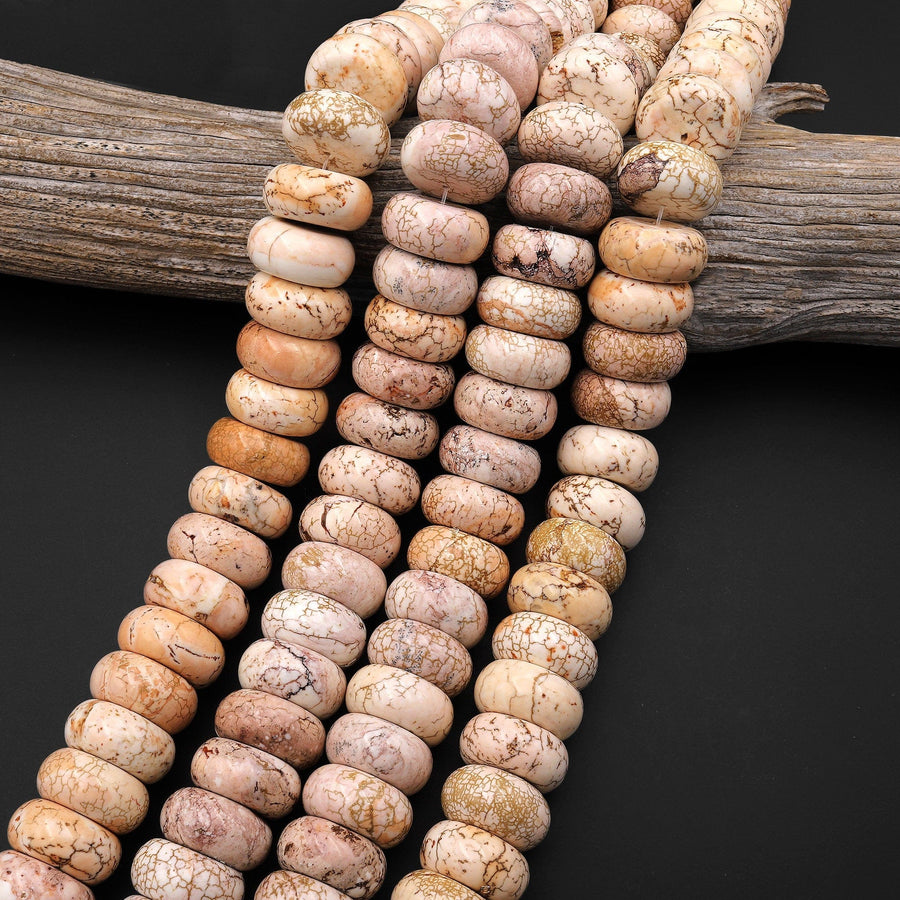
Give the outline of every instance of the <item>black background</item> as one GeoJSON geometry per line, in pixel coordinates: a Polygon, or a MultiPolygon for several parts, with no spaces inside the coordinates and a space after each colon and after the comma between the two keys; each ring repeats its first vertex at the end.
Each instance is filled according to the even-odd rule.
{"type": "MultiPolygon", "coordinates": [[[[658,482],[641,498],[648,515],[648,535],[630,557],[629,577],[614,598],[614,626],[599,642],[600,671],[585,695],[586,721],[569,743],[570,776],[550,798],[554,821],[548,839],[532,853],[531,899],[591,895],[640,898],[895,897],[900,833],[897,686],[900,673],[896,510],[900,504],[897,350],[834,344],[790,343],[718,354],[695,354],[674,382],[673,414],[651,436],[663,461],[658,482]]],[[[142,581],[165,555],[165,532],[187,508],[186,485],[205,460],[205,432],[224,411],[223,386],[237,366],[233,341],[247,317],[243,306],[105,292],[3,276],[0,351],[0,576],[1,820],[35,794],[34,776],[43,758],[61,745],[68,712],[86,697],[94,661],[114,648],[117,624],[141,599],[142,581]]],[[[282,109],[302,88],[302,72],[311,49],[345,22],[383,9],[371,0],[150,3],[1,1],[0,56],[151,90],[248,107],[282,109]]],[[[833,98],[826,112],[790,122],[813,131],[900,135],[893,89],[897,14],[889,5],[828,2],[796,2],[773,79],[822,82],[833,98]]],[[[258,635],[260,608],[280,584],[276,573],[254,596],[250,625],[230,646],[226,674],[201,695],[201,714],[179,738],[176,769],[151,791],[153,806],[144,827],[124,840],[125,864],[95,895],[121,898],[130,892],[127,862],[143,840],[158,833],[158,809],[169,792],[188,783],[187,767],[194,748],[209,735],[216,702],[237,685],[235,670],[242,648],[258,635]]],[[[415,823],[406,844],[389,854],[388,889],[415,864],[420,837],[440,816],[438,796],[441,780],[459,763],[455,738],[473,710],[470,689],[458,699],[454,734],[437,750],[432,784],[414,799],[415,823]]],[[[553,475],[552,449],[571,416],[565,413],[551,438],[542,442],[547,474],[528,507],[532,528],[553,475]]],[[[311,476],[290,494],[297,510],[318,491],[311,476]]],[[[309,442],[315,459],[337,440],[331,426],[309,442]]],[[[346,366],[330,390],[336,401],[351,388],[346,366]]],[[[281,557],[297,541],[294,529],[276,548],[281,557]]],[[[403,522],[407,538],[422,522],[413,513],[403,522]]],[[[523,562],[522,540],[509,550],[514,567],[523,562]]],[[[348,348],[360,340],[358,315],[348,334],[348,348]]],[[[248,897],[260,875],[249,875],[248,897]]]]}

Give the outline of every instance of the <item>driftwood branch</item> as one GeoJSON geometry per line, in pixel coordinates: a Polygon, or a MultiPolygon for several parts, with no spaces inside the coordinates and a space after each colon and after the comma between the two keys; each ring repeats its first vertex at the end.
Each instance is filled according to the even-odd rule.
{"type": "MultiPolygon", "coordinates": [[[[239,109],[143,92],[25,65],[0,60],[0,272],[53,281],[140,292],[239,301],[250,270],[243,242],[253,220],[265,214],[260,191],[267,170],[290,157],[280,135],[280,113],[239,109]]],[[[762,97],[737,154],[724,165],[728,187],[721,208],[702,224],[711,247],[711,264],[695,286],[697,306],[688,336],[694,349],[723,349],[790,338],[900,345],[900,138],[811,134],[774,123],[781,113],[818,108],[828,99],[821,88],[809,85],[770,85],[762,97]]],[[[367,286],[366,267],[382,243],[376,215],[355,237],[361,282],[367,286]]],[[[371,180],[378,212],[392,191],[409,186],[392,155],[392,161],[371,180]]],[[[489,213],[498,223],[507,216],[501,203],[494,203],[489,213]]]]}

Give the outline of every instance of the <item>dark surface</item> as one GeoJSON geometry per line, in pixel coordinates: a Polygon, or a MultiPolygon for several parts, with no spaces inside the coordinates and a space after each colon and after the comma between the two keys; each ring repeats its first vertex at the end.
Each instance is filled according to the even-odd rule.
{"type": "MultiPolygon", "coordinates": [[[[571,775],[551,797],[551,835],[529,856],[533,875],[528,897],[838,898],[895,896],[898,875],[897,685],[900,674],[896,511],[900,503],[897,350],[832,345],[788,344],[716,355],[694,355],[674,383],[673,413],[651,436],[663,459],[659,480],[644,496],[648,535],[630,557],[629,577],[615,598],[614,625],[600,641],[600,674],[585,692],[585,723],[569,743],[571,775]]],[[[101,292],[4,277],[0,355],[4,390],[0,421],[2,524],[0,670],[4,728],[0,748],[0,819],[34,795],[34,776],[44,757],[62,744],[64,719],[88,694],[88,678],[95,661],[114,648],[117,624],[141,599],[142,581],[165,554],[165,532],[187,508],[186,485],[205,460],[205,432],[224,411],[223,386],[237,366],[233,341],[247,317],[243,307],[101,292]]],[[[372,2],[294,3],[90,4],[0,2],[0,56],[144,88],[239,105],[281,109],[298,90],[311,48],[346,21],[382,8],[372,2]]],[[[834,99],[826,112],[799,122],[818,131],[899,134],[900,123],[886,86],[896,30],[881,7],[865,20],[830,3],[797,3],[773,80],[821,81],[834,99]]],[[[259,612],[280,583],[275,576],[254,595],[250,625],[229,646],[229,669],[202,697],[200,715],[179,738],[177,767],[151,791],[153,806],[143,829],[125,839],[125,862],[96,897],[128,895],[128,861],[143,840],[158,833],[158,810],[168,793],[186,783],[191,752],[210,734],[216,701],[235,687],[239,653],[259,632],[259,612]]],[[[459,698],[455,733],[437,752],[433,782],[414,802],[416,821],[408,841],[391,855],[388,888],[415,865],[420,837],[439,817],[439,784],[458,763],[455,737],[473,709],[470,689],[459,698]]],[[[527,504],[533,526],[554,472],[553,447],[572,415],[565,411],[552,437],[543,442],[546,477],[527,504]]],[[[309,442],[315,459],[336,441],[331,427],[309,442]]],[[[311,478],[290,493],[297,510],[317,491],[311,478]]],[[[336,401],[351,388],[346,365],[330,393],[336,401]]],[[[356,320],[347,335],[347,361],[362,332],[356,320]]],[[[294,529],[275,549],[280,557],[296,542],[294,529]]],[[[422,521],[413,514],[403,522],[407,538],[422,521]]],[[[521,541],[509,551],[514,567],[522,562],[521,541]]]]}

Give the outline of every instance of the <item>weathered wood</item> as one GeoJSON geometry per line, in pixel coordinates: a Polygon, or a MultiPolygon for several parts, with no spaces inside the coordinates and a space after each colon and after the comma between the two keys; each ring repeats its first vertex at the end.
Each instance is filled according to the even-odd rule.
{"type": "MultiPolygon", "coordinates": [[[[32,278],[155,294],[239,301],[250,270],[243,242],[253,220],[265,214],[260,195],[267,169],[290,158],[280,135],[280,113],[240,109],[143,92],[27,65],[0,60],[0,271],[32,278]]],[[[693,349],[721,349],[795,338],[881,344],[900,342],[900,138],[812,134],[773,123],[784,112],[814,108],[828,100],[821,88],[808,85],[769,85],[736,155],[723,166],[728,187],[720,209],[702,224],[711,248],[711,264],[695,286],[697,306],[688,336],[693,349]]],[[[376,215],[390,193],[408,186],[394,155],[387,166],[369,180],[376,195],[376,214],[354,238],[359,258],[359,297],[368,300],[366,266],[382,243],[376,215]]],[[[494,223],[507,220],[504,204],[496,202],[487,209],[494,223]]],[[[395,129],[395,144],[401,138],[408,121],[395,129]]]]}

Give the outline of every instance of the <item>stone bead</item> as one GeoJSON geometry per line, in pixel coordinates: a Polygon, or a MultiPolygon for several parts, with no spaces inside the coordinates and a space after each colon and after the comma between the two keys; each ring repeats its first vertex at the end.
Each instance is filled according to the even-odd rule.
{"type": "MultiPolygon", "coordinates": [[[[640,0],[641,4],[661,10],[670,16],[681,29],[693,10],[691,0],[640,0]]],[[[632,5],[639,2],[639,0],[611,0],[610,9],[614,11],[625,6],[632,5]]]]}
{"type": "Polygon", "coordinates": [[[409,4],[403,3],[400,7],[378,15],[378,18],[383,18],[401,27],[416,44],[425,73],[437,64],[439,52],[452,27],[448,20],[439,10],[432,8],[426,3],[409,4]]]}
{"type": "Polygon", "coordinates": [[[379,625],[371,634],[367,647],[369,663],[391,666],[416,674],[438,687],[451,698],[460,693],[468,684],[472,674],[472,661],[465,647],[454,638],[434,627],[411,619],[391,618],[379,625]]]}
{"type": "Polygon", "coordinates": [[[423,490],[421,504],[422,512],[426,519],[433,524],[456,528],[502,546],[508,545],[518,537],[524,525],[525,516],[522,504],[506,492],[471,479],[452,474],[438,475],[429,482],[423,490]]]}
{"type": "Polygon", "coordinates": [[[421,492],[420,477],[413,467],[399,459],[367,448],[346,444],[333,448],[324,455],[319,465],[319,481],[324,492],[331,494],[341,494],[369,502],[394,515],[399,515],[408,512],[416,506],[421,492]]]}
{"type": "Polygon", "coordinates": [[[527,388],[550,390],[560,385],[568,375],[571,362],[571,355],[568,346],[560,341],[528,335],[488,325],[482,324],[473,328],[466,341],[466,359],[472,369],[485,376],[527,388]]]}
{"type": "Polygon", "coordinates": [[[765,0],[708,0],[700,11],[693,11],[686,25],[692,26],[713,13],[724,13],[744,17],[758,27],[765,37],[773,59],[779,52],[783,42],[785,30],[783,14],[779,3],[765,0]]]}
{"type": "Polygon", "coordinates": [[[42,762],[37,775],[38,793],[43,799],[57,803],[87,817],[117,835],[130,833],[144,820],[149,806],[149,796],[146,788],[138,779],[114,765],[85,752],[70,748],[63,748],[52,753],[42,762]]]}
{"type": "Polygon", "coordinates": [[[546,836],[550,822],[549,806],[541,793],[521,778],[490,766],[467,765],[452,772],[443,785],[441,799],[444,814],[447,818],[487,830],[521,851],[532,849],[546,836]]]}
{"type": "Polygon", "coordinates": [[[532,488],[540,475],[541,464],[538,452],[529,445],[466,425],[457,425],[447,431],[441,441],[439,455],[441,465],[447,472],[514,494],[524,493],[532,488]]]}
{"type": "Polygon", "coordinates": [[[512,176],[506,190],[507,207],[517,221],[539,227],[555,226],[579,235],[591,235],[599,231],[609,218],[612,208],[611,194],[605,184],[590,173],[569,167],[548,163],[531,163],[520,167],[512,176]]]}
{"type": "Polygon", "coordinates": [[[369,34],[337,34],[321,43],[313,52],[308,61],[304,77],[304,84],[307,91],[325,88],[346,90],[366,100],[380,112],[389,127],[399,120],[408,102],[409,86],[402,63],[391,50],[369,34]]]}
{"type": "Polygon", "coordinates": [[[95,665],[90,678],[90,689],[92,697],[126,708],[147,719],[170,734],[178,733],[192,721],[197,710],[198,700],[195,689],[183,678],[160,663],[136,653],[118,650],[105,655],[95,665]]]}
{"type": "Polygon", "coordinates": [[[602,49],[568,44],[553,56],[541,75],[537,98],[538,106],[553,101],[579,102],[595,109],[611,120],[623,135],[631,131],[640,98],[638,85],[629,67],[614,55],[602,49]]]}
{"type": "Polygon", "coordinates": [[[7,838],[12,849],[59,868],[63,872],[88,885],[98,884],[110,877],[121,859],[121,844],[113,833],[85,816],[54,802],[42,799],[34,799],[23,804],[12,814],[7,831],[7,838]]]}
{"type": "Polygon", "coordinates": [[[758,95],[767,80],[771,64],[764,36],[752,22],[742,18],[716,15],[684,34],[673,50],[675,58],[683,53],[706,50],[726,53],[740,62],[748,75],[754,95],[758,95]]]}
{"type": "Polygon", "coordinates": [[[538,612],[560,619],[577,628],[591,640],[596,640],[607,630],[612,616],[612,607],[608,591],[601,581],[568,565],[554,562],[530,562],[514,573],[510,580],[507,596],[509,609],[513,612],[538,612]]]}
{"type": "Polygon", "coordinates": [[[382,885],[386,874],[386,861],[383,851],[370,840],[345,827],[315,816],[301,816],[285,826],[277,845],[278,862],[282,868],[320,881],[356,900],[369,900],[382,885]]]}
{"type": "MultiPolygon", "coordinates": [[[[556,15],[563,38],[562,46],[566,45],[577,36],[579,32],[571,15],[571,10],[566,0],[542,0],[542,5],[547,7],[556,15]]],[[[561,48],[554,46],[554,52],[557,52],[561,48]]]]}
{"type": "Polygon", "coordinates": [[[252,320],[239,333],[236,344],[237,356],[242,366],[254,375],[265,380],[290,387],[311,389],[323,386],[333,380],[340,366],[341,358],[340,348],[336,341],[313,340],[287,335],[265,327],[252,320]]]}
{"type": "Polygon", "coordinates": [[[559,6],[567,15],[572,25],[575,36],[593,32],[597,26],[593,7],[589,0],[550,0],[551,4],[559,6]]]}
{"type": "Polygon", "coordinates": [[[511,845],[484,829],[462,823],[446,820],[435,825],[425,834],[420,853],[420,862],[424,867],[453,879],[492,900],[517,900],[524,892],[529,882],[529,868],[524,856],[511,845]]]}
{"type": "Polygon", "coordinates": [[[659,284],[632,278],[604,269],[597,273],[589,285],[587,295],[588,305],[594,317],[605,324],[630,331],[646,333],[663,333],[675,331],[689,319],[693,311],[694,301],[692,289],[689,283],[659,284]]]}
{"type": "Polygon", "coordinates": [[[648,430],[661,424],[668,414],[671,404],[671,390],[666,382],[650,383],[631,382],[604,376],[588,370],[582,370],[573,380],[571,395],[573,407],[578,416],[590,423],[636,431],[648,430]]]}
{"type": "Polygon", "coordinates": [[[557,452],[557,464],[563,475],[583,475],[598,476],[620,484],[633,491],[643,491],[651,485],[658,471],[659,460],[657,451],[651,442],[639,434],[605,426],[584,424],[569,429],[560,440],[557,452]]]}
{"type": "Polygon", "coordinates": [[[454,264],[431,259],[388,245],[380,251],[373,264],[372,274],[375,285],[380,294],[395,302],[414,309],[445,315],[457,315],[469,308],[478,291],[478,276],[473,266],[454,264]]]}
{"type": "Polygon", "coordinates": [[[419,410],[432,409],[443,404],[452,395],[455,379],[453,368],[449,364],[425,362],[392,352],[370,342],[359,347],[354,354],[352,361],[352,375],[360,389],[380,400],[419,410]]]}
{"type": "Polygon", "coordinates": [[[257,867],[265,860],[271,846],[272,832],[268,825],[253,812],[232,800],[199,788],[188,787],[177,790],[167,798],[160,813],[160,828],[166,839],[194,850],[239,871],[248,871],[257,867]]]}
{"type": "Polygon", "coordinates": [[[595,29],[600,27],[607,15],[609,10],[609,5],[608,0],[588,0],[594,14],[595,29]]]}
{"type": "Polygon", "coordinates": [[[548,793],[560,785],[567,774],[569,758],[565,744],[549,730],[524,719],[496,712],[487,712],[476,715],[466,724],[460,736],[460,754],[466,763],[493,766],[524,779],[543,793],[548,793]]]}
{"type": "Polygon", "coordinates": [[[454,407],[457,414],[465,423],[503,437],[519,440],[536,440],[546,435],[555,424],[557,413],[557,400],[552,392],[520,387],[495,380],[474,372],[469,372],[459,380],[454,396],[454,407]]]}
{"type": "Polygon", "coordinates": [[[344,900],[348,896],[326,884],[302,874],[281,870],[270,873],[260,883],[254,895],[254,900],[312,900],[344,900]]]}
{"type": "Polygon", "coordinates": [[[363,713],[384,719],[410,731],[432,748],[445,739],[452,726],[453,706],[447,695],[434,685],[417,675],[388,665],[371,664],[358,670],[351,678],[347,686],[345,701],[348,712],[363,713]]]}
{"type": "Polygon", "coordinates": [[[320,720],[311,713],[288,700],[262,691],[241,689],[228,694],[219,704],[215,716],[215,729],[217,736],[255,747],[280,759],[297,769],[306,768],[317,761],[323,752],[325,740],[325,730],[320,720]]]}
{"type": "Polygon", "coordinates": [[[10,850],[0,851],[0,896],[13,900],[75,900],[93,900],[93,894],[88,887],[55,867],[26,855],[10,850]]]}
{"type": "Polygon", "coordinates": [[[617,32],[613,37],[635,50],[643,59],[648,69],[651,84],[656,79],[659,71],[666,60],[667,54],[663,53],[659,44],[655,39],[649,36],[632,32],[617,32]]]}
{"type": "Polygon", "coordinates": [[[384,605],[386,615],[393,618],[412,619],[433,626],[459,641],[468,650],[480,641],[487,627],[488,613],[484,600],[474,589],[447,575],[425,570],[414,569],[403,572],[392,581],[385,596],[384,605]]]}
{"type": "Polygon", "coordinates": [[[336,823],[359,833],[383,849],[394,847],[405,838],[412,824],[412,808],[406,796],[398,789],[376,777],[348,766],[328,764],[315,769],[310,775],[303,790],[303,804],[307,813],[336,823]]]}
{"type": "Polygon", "coordinates": [[[423,73],[421,57],[415,44],[405,31],[395,24],[386,20],[377,18],[362,18],[351,22],[339,29],[335,34],[364,34],[374,38],[385,46],[395,55],[402,65],[408,86],[409,98],[414,98],[419,87],[423,73]]]}
{"type": "Polygon", "coordinates": [[[393,195],[384,206],[381,223],[384,237],[389,243],[402,250],[442,262],[467,265],[476,261],[484,252],[489,242],[489,227],[486,217],[476,210],[454,204],[447,203],[410,192],[400,192],[393,195]]]}
{"type": "Polygon", "coordinates": [[[581,320],[581,300],[575,292],[501,275],[493,275],[483,280],[477,296],[477,311],[486,324],[533,336],[562,340],[574,334],[581,320]]]}
{"type": "MultiPolygon", "coordinates": [[[[552,53],[557,52],[568,39],[563,32],[563,26],[561,16],[544,0],[527,0],[528,4],[541,18],[551,37],[551,47],[552,53]]],[[[539,67],[543,69],[546,63],[539,67]]]]}
{"type": "Polygon", "coordinates": [[[301,389],[284,386],[257,377],[241,368],[231,378],[227,384],[225,398],[228,409],[232,416],[243,423],[277,435],[292,437],[305,437],[318,431],[326,420],[328,412],[328,401],[326,393],[318,389],[301,389]]]}
{"type": "Polygon", "coordinates": [[[297,283],[325,288],[335,288],[344,283],[353,271],[355,260],[355,253],[352,243],[344,236],[311,228],[268,215],[256,222],[248,233],[247,250],[251,262],[261,271],[297,283]]]}
{"type": "Polygon", "coordinates": [[[454,578],[476,591],[486,599],[494,598],[503,590],[509,577],[509,561],[505,553],[497,546],[476,536],[446,526],[432,525],[419,530],[409,542],[407,554],[408,565],[412,569],[426,570],[454,578]]]}
{"type": "Polygon", "coordinates": [[[663,53],[668,54],[680,36],[682,30],[671,16],[661,10],[645,4],[636,3],[632,5],[620,7],[609,14],[601,26],[601,32],[608,34],[623,32],[638,33],[652,38],[658,42],[663,53]]]}
{"type": "Polygon", "coordinates": [[[680,372],[687,356],[687,342],[680,331],[657,334],[645,334],[627,331],[595,321],[586,331],[583,338],[584,359],[588,366],[597,373],[627,380],[650,383],[670,380],[680,372]]]}
{"type": "Polygon", "coordinates": [[[65,725],[65,740],[68,747],[91,754],[124,770],[146,784],[155,783],[168,773],[174,761],[175,745],[171,736],[153,723],[136,713],[107,701],[91,699],[80,704],[70,713],[65,725]]]}
{"type": "Polygon", "coordinates": [[[137,891],[150,900],[242,900],[244,893],[243,878],[239,872],[194,850],[160,838],[152,838],[136,852],[131,868],[131,881],[137,891]]]}
{"type": "Polygon", "coordinates": [[[366,630],[362,619],[354,612],[335,600],[315,592],[298,589],[287,589],[279,592],[272,596],[266,604],[261,618],[261,629],[264,637],[301,646],[315,651],[342,668],[350,665],[360,657],[366,645],[366,630]]]}
{"type": "Polygon", "coordinates": [[[577,628],[555,617],[532,611],[522,611],[507,617],[495,629],[492,639],[492,651],[495,659],[520,659],[542,667],[562,677],[579,690],[583,690],[595,677],[598,666],[597,650],[589,638],[577,628]]]}
{"type": "Polygon", "coordinates": [[[453,879],[432,871],[421,869],[407,874],[401,879],[391,893],[391,900],[478,900],[481,896],[453,879]]]}
{"type": "Polygon", "coordinates": [[[543,69],[553,53],[553,44],[549,30],[539,14],[526,2],[515,0],[483,0],[470,7],[461,17],[457,26],[461,28],[471,24],[489,22],[509,28],[525,41],[537,61],[539,69],[543,69]]]}
{"type": "Polygon", "coordinates": [[[380,608],[387,588],[387,581],[382,569],[359,553],[337,545],[317,541],[301,543],[287,554],[282,569],[281,576],[284,588],[300,588],[323,594],[343,604],[365,619],[380,608]]]}
{"type": "Polygon", "coordinates": [[[364,181],[351,175],[310,166],[294,164],[281,164],[271,170],[265,179],[263,197],[267,210],[275,216],[310,225],[352,232],[365,224],[372,212],[373,200],[370,188],[364,181]]]}
{"type": "Polygon", "coordinates": [[[615,122],[602,112],[581,102],[553,101],[536,107],[525,115],[519,129],[517,143],[520,154],[525,161],[553,163],[583,170],[601,179],[607,177],[616,167],[624,152],[622,136],[615,122]]]}
{"type": "Polygon", "coordinates": [[[281,641],[264,638],[253,642],[242,654],[238,669],[238,677],[242,688],[264,691],[291,701],[321,719],[327,718],[336,712],[343,700],[346,680],[342,670],[333,662],[315,651],[281,641]]]}
{"type": "Polygon", "coordinates": [[[587,284],[593,275],[595,264],[595,255],[591,242],[578,236],[516,224],[503,225],[497,232],[492,243],[491,261],[499,274],[560,288],[574,290],[587,284]]]}
{"type": "Polygon", "coordinates": [[[359,713],[348,713],[335,721],[329,730],[326,745],[326,751],[329,762],[352,767],[386,781],[408,796],[416,793],[424,787],[432,771],[432,754],[427,744],[407,729],[378,717],[359,713]]]}
{"type": "Polygon", "coordinates": [[[383,349],[421,362],[442,363],[453,359],[464,346],[466,331],[465,319],[461,316],[450,316],[418,311],[376,295],[367,306],[364,318],[364,326],[371,341],[383,349]]]}
{"type": "Polygon", "coordinates": [[[436,418],[428,412],[411,410],[370,397],[358,392],[349,395],[343,400],[336,411],[335,420],[338,431],[346,441],[408,460],[419,460],[429,455],[436,448],[439,438],[439,430],[436,418]]]}
{"type": "Polygon", "coordinates": [[[611,220],[601,233],[598,243],[600,257],[607,268],[626,277],[655,283],[676,284],[695,280],[706,266],[708,255],[707,243],[701,232],[688,226],[673,222],[661,221],[640,217],[623,216],[611,220]]]}
{"type": "Polygon", "coordinates": [[[302,93],[289,104],[282,118],[282,134],[290,150],[303,164],[327,169],[357,177],[365,177],[378,169],[390,153],[391,139],[387,123],[379,110],[365,98],[349,90],[323,88],[302,93]]]}
{"type": "Polygon", "coordinates": [[[258,271],[248,283],[245,293],[245,305],[250,315],[262,325],[283,333],[313,340],[327,340],[336,337],[344,331],[351,320],[352,306],[349,295],[343,288],[321,288],[298,284],[258,271]]]}
{"type": "Polygon", "coordinates": [[[260,749],[229,739],[214,737],[203,742],[193,756],[190,767],[191,777],[196,786],[228,798],[267,818],[279,818],[289,813],[300,797],[301,783],[299,775],[288,763],[260,749]]]}
{"type": "Polygon", "coordinates": [[[600,32],[593,32],[579,36],[566,46],[603,50],[623,62],[628,67],[636,83],[640,97],[655,79],[651,74],[650,67],[644,57],[628,44],[620,40],[618,34],[604,34],[600,32]]]}
{"type": "MultiPolygon", "coordinates": [[[[581,520],[562,518],[552,518],[542,522],[531,532],[526,547],[526,557],[528,564],[538,566],[531,572],[540,572],[542,565],[558,565],[581,572],[588,578],[596,580],[611,594],[620,587],[626,573],[626,562],[625,553],[617,541],[601,529],[581,520]]],[[[582,632],[587,630],[578,622],[573,622],[582,632]]],[[[552,610],[540,609],[549,614],[554,614],[552,610]]],[[[585,632],[593,639],[595,632],[585,632]]],[[[608,613],[603,613],[605,619],[609,618],[608,613]]]]}

